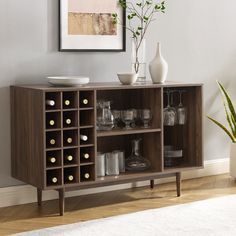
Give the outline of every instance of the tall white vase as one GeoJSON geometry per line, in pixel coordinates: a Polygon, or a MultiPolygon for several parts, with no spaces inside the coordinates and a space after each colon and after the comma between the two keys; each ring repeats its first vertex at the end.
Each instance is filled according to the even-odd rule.
{"type": "Polygon", "coordinates": [[[157,45],[157,49],[155,58],[150,62],[149,67],[150,74],[152,79],[153,83],[164,83],[167,77],[168,71],[168,65],[164,58],[162,57],[161,52],[161,45],[158,41],[157,45]]]}
{"type": "Polygon", "coordinates": [[[230,154],[230,176],[233,176],[231,177],[236,178],[236,143],[232,143],[231,145],[230,154]]]}

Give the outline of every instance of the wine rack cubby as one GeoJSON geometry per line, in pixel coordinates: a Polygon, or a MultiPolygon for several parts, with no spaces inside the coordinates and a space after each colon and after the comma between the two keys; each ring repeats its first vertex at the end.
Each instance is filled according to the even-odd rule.
{"type": "Polygon", "coordinates": [[[64,149],[63,152],[63,161],[64,167],[69,166],[75,165],[79,165],[79,153],[78,148],[72,148],[68,149],[64,149]]]}
{"type": "Polygon", "coordinates": [[[90,126],[94,126],[94,110],[83,110],[85,111],[80,111],[80,126],[83,127],[90,126]]]}
{"type": "Polygon", "coordinates": [[[64,111],[63,114],[63,128],[77,128],[78,126],[78,111],[64,111]]]}
{"type": "Polygon", "coordinates": [[[79,168],[77,167],[69,167],[67,168],[68,167],[64,168],[64,184],[68,185],[69,184],[74,184],[79,183],[79,168]]]}
{"type": "Polygon", "coordinates": [[[64,110],[71,109],[77,109],[78,107],[78,93],[75,91],[71,92],[71,91],[69,92],[63,92],[63,101],[62,99],[63,104],[63,108],[64,110]]]}
{"type": "Polygon", "coordinates": [[[66,147],[70,147],[77,146],[78,144],[78,130],[76,129],[72,129],[74,130],[64,130],[63,133],[63,146],[66,147]]]}
{"type": "Polygon", "coordinates": [[[80,163],[83,164],[91,163],[95,163],[95,148],[93,147],[82,147],[84,148],[80,148],[80,163]]]}
{"type": "Polygon", "coordinates": [[[61,127],[61,116],[60,112],[49,112],[51,113],[46,113],[46,129],[51,130],[56,129],[60,129],[61,127]]]}
{"type": "Polygon", "coordinates": [[[58,110],[62,109],[61,108],[61,93],[59,92],[50,92],[52,93],[47,93],[46,96],[44,106],[45,104],[45,109],[49,111],[58,110]]]}
{"type": "Polygon", "coordinates": [[[89,109],[94,107],[94,91],[80,91],[80,95],[79,100],[80,108],[83,109],[83,108],[85,109],[89,109]]]}
{"type": "Polygon", "coordinates": [[[81,182],[85,182],[94,181],[95,179],[95,169],[94,165],[84,165],[86,166],[81,166],[80,169],[80,180],[81,182]]]}
{"type": "Polygon", "coordinates": [[[57,187],[62,185],[62,169],[54,169],[52,170],[48,170],[46,171],[47,187],[53,187],[53,186],[57,187]]]}
{"type": "MultiPolygon", "coordinates": [[[[160,84],[120,85],[107,83],[75,87],[57,87],[32,85],[24,86],[11,86],[11,93],[12,166],[12,176],[24,182],[37,187],[39,205],[41,201],[42,190],[55,190],[59,192],[60,215],[64,214],[64,201],[65,191],[118,184],[147,180],[150,180],[150,187],[154,188],[154,179],[175,175],[177,183],[177,195],[180,196],[180,183],[182,171],[194,169],[203,167],[202,152],[202,84],[182,84],[174,83],[160,84]],[[123,151],[126,159],[132,152],[131,141],[141,139],[140,153],[150,162],[150,168],[144,171],[134,171],[126,170],[115,175],[108,175],[107,173],[103,176],[97,174],[98,160],[98,153],[106,153],[118,150],[123,151]],[[123,110],[127,109],[140,110],[148,109],[152,114],[150,125],[144,127],[143,119],[137,120],[134,127],[126,128],[123,120],[119,120],[119,126],[109,130],[97,130],[98,126],[97,122],[99,102],[105,100],[111,101],[112,110],[123,110]],[[183,105],[187,111],[187,120],[184,125],[180,124],[169,126],[164,125],[163,115],[168,102],[166,94],[170,90],[174,91],[184,91],[182,98],[183,105]],[[166,159],[168,149],[181,151],[181,158],[175,161],[166,159]]],[[[175,92],[172,97],[171,104],[174,108],[178,107],[179,101],[179,94],[175,92]]]]}
{"type": "Polygon", "coordinates": [[[46,145],[47,149],[60,148],[61,146],[61,131],[47,131],[46,134],[46,145]]]}
{"type": "Polygon", "coordinates": [[[62,166],[62,159],[61,150],[56,150],[52,151],[47,151],[46,154],[46,166],[48,169],[51,168],[57,168],[62,166]]]}

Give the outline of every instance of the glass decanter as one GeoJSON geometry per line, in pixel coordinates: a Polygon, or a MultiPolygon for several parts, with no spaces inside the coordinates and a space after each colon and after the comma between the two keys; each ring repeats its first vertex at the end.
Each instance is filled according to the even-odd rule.
{"type": "Polygon", "coordinates": [[[126,160],[126,170],[131,171],[140,171],[148,169],[150,167],[150,163],[149,160],[141,156],[140,149],[140,145],[141,139],[134,139],[136,140],[132,140],[132,153],[126,160]]]}
{"type": "Polygon", "coordinates": [[[97,129],[100,130],[111,130],[114,126],[114,117],[111,111],[111,101],[99,101],[97,104],[97,129]]]}

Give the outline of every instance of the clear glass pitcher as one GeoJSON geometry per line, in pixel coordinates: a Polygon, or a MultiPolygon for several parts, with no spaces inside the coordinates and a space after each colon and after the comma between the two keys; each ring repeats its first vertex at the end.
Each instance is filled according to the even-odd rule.
{"type": "Polygon", "coordinates": [[[142,156],[140,152],[140,145],[141,139],[134,139],[136,140],[132,140],[132,153],[126,160],[126,169],[130,171],[140,171],[148,169],[150,166],[150,161],[142,156]]]}
{"type": "Polygon", "coordinates": [[[111,130],[114,126],[114,117],[111,111],[111,101],[98,101],[97,104],[97,129],[100,130],[111,130]]]}

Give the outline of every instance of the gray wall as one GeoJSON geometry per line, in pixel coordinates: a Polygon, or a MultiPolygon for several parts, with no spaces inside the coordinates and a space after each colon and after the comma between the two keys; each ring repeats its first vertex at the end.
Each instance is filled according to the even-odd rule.
{"type": "MultiPolygon", "coordinates": [[[[123,53],[62,53],[57,51],[58,33],[58,5],[57,0],[0,0],[0,7],[0,131],[0,187],[21,184],[10,177],[10,138],[9,85],[19,83],[39,83],[44,81],[44,77],[50,75],[71,75],[86,74],[94,81],[117,81],[116,72],[129,70],[130,64],[130,40],[127,36],[127,52],[123,53]]],[[[215,80],[219,80],[225,83],[230,92],[234,92],[236,73],[236,16],[235,12],[236,6],[236,0],[217,1],[213,0],[169,0],[167,13],[156,21],[151,27],[147,39],[147,57],[149,62],[154,55],[157,41],[162,42],[163,54],[169,64],[169,80],[189,82],[204,82],[205,86],[204,106],[207,114],[211,114],[220,119],[224,119],[223,111],[215,80]]],[[[206,160],[229,157],[229,141],[221,131],[204,118],[205,129],[204,133],[205,145],[204,155],[206,160]]]]}

